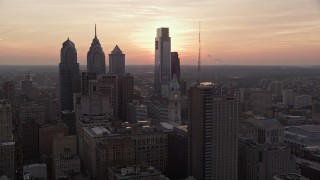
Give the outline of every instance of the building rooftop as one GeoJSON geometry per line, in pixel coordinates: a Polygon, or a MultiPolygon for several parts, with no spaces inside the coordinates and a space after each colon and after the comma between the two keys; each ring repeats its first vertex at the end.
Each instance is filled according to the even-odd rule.
{"type": "Polygon", "coordinates": [[[296,162],[300,165],[302,165],[307,166],[318,171],[320,171],[320,163],[312,161],[311,161],[304,159],[300,158],[296,158],[296,162]]]}
{"type": "Polygon", "coordinates": [[[135,166],[117,167],[113,167],[109,169],[112,169],[114,176],[116,176],[116,178],[120,180],[129,179],[133,179],[141,177],[147,178],[148,177],[160,177],[161,173],[161,172],[157,170],[153,167],[152,166],[146,167],[144,166],[146,165],[135,165],[135,166]]]}
{"type": "Polygon", "coordinates": [[[105,128],[103,127],[93,127],[95,128],[90,128],[92,132],[93,131],[95,134],[96,135],[102,135],[107,133],[108,134],[112,133],[111,132],[105,128]]]}
{"type": "Polygon", "coordinates": [[[294,127],[299,128],[305,131],[310,132],[316,133],[320,133],[320,125],[302,125],[300,126],[296,126],[294,127]]]}
{"type": "Polygon", "coordinates": [[[273,179],[276,180],[310,180],[307,178],[297,174],[291,173],[292,174],[278,175],[274,176],[273,179]]]}
{"type": "Polygon", "coordinates": [[[268,119],[263,117],[257,116],[259,117],[254,117],[246,120],[246,121],[262,128],[266,128],[268,129],[273,128],[277,128],[282,127],[281,123],[278,120],[274,119],[268,119]]]}
{"type": "Polygon", "coordinates": [[[111,54],[122,54],[122,52],[120,48],[118,46],[117,44],[111,52],[111,54]]]}

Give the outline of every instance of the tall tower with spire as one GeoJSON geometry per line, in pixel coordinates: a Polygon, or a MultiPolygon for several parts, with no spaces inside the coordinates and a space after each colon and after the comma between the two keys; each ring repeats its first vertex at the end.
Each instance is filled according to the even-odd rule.
{"type": "Polygon", "coordinates": [[[171,82],[169,86],[169,95],[168,114],[168,118],[170,122],[175,122],[173,123],[181,124],[181,92],[179,83],[176,75],[174,74],[171,82]]]}
{"type": "Polygon", "coordinates": [[[59,65],[59,85],[60,91],[61,111],[63,111],[67,110],[72,111],[73,109],[73,94],[75,93],[79,93],[80,91],[80,83],[79,64],[77,61],[77,52],[75,46],[75,44],[68,38],[63,44],[60,55],[61,55],[61,61],[59,65]]]}
{"type": "Polygon", "coordinates": [[[96,26],[95,24],[95,36],[93,40],[92,41],[91,46],[87,54],[87,71],[90,73],[102,74],[106,74],[105,53],[104,55],[104,53],[98,38],[97,39],[96,26]]]}

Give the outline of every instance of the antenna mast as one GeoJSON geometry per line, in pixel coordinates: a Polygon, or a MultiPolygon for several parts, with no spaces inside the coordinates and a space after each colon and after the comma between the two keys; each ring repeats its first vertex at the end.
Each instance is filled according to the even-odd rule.
{"type": "Polygon", "coordinates": [[[199,45],[198,60],[198,84],[200,84],[200,80],[201,66],[201,23],[199,20],[199,45]]]}

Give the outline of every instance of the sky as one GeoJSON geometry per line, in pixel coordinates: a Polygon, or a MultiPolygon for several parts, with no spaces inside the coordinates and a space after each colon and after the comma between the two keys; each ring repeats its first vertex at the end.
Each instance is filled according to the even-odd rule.
{"type": "Polygon", "coordinates": [[[0,0],[0,65],[9,64],[33,65],[37,64],[46,65],[57,65],[60,61],[60,51],[62,44],[68,37],[75,43],[78,55],[78,62],[82,65],[86,64],[86,56],[94,36],[94,24],[97,24],[97,34],[106,56],[106,61],[108,65],[108,55],[117,44],[126,55],[126,64],[138,65],[143,64],[154,64],[154,41],[156,34],[156,28],[169,26],[172,46],[172,50],[179,53],[181,64],[197,64],[199,45],[198,41],[199,21],[201,21],[201,64],[216,65],[320,65],[320,0],[281,0],[277,1],[247,0],[165,0],[158,1],[144,0],[11,0],[0,0]]]}

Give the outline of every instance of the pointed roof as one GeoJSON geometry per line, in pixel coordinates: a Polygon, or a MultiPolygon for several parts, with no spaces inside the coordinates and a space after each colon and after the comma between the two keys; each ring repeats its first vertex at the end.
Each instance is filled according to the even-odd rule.
{"type": "Polygon", "coordinates": [[[68,46],[76,47],[75,46],[75,45],[69,38],[68,36],[68,39],[64,42],[63,43],[63,47],[68,46]]]}
{"type": "Polygon", "coordinates": [[[180,86],[178,81],[177,78],[176,74],[173,74],[172,81],[170,83],[170,91],[180,91],[180,86]]]}
{"type": "Polygon", "coordinates": [[[122,52],[120,48],[118,46],[117,44],[111,52],[111,54],[122,54],[122,52]]]}

